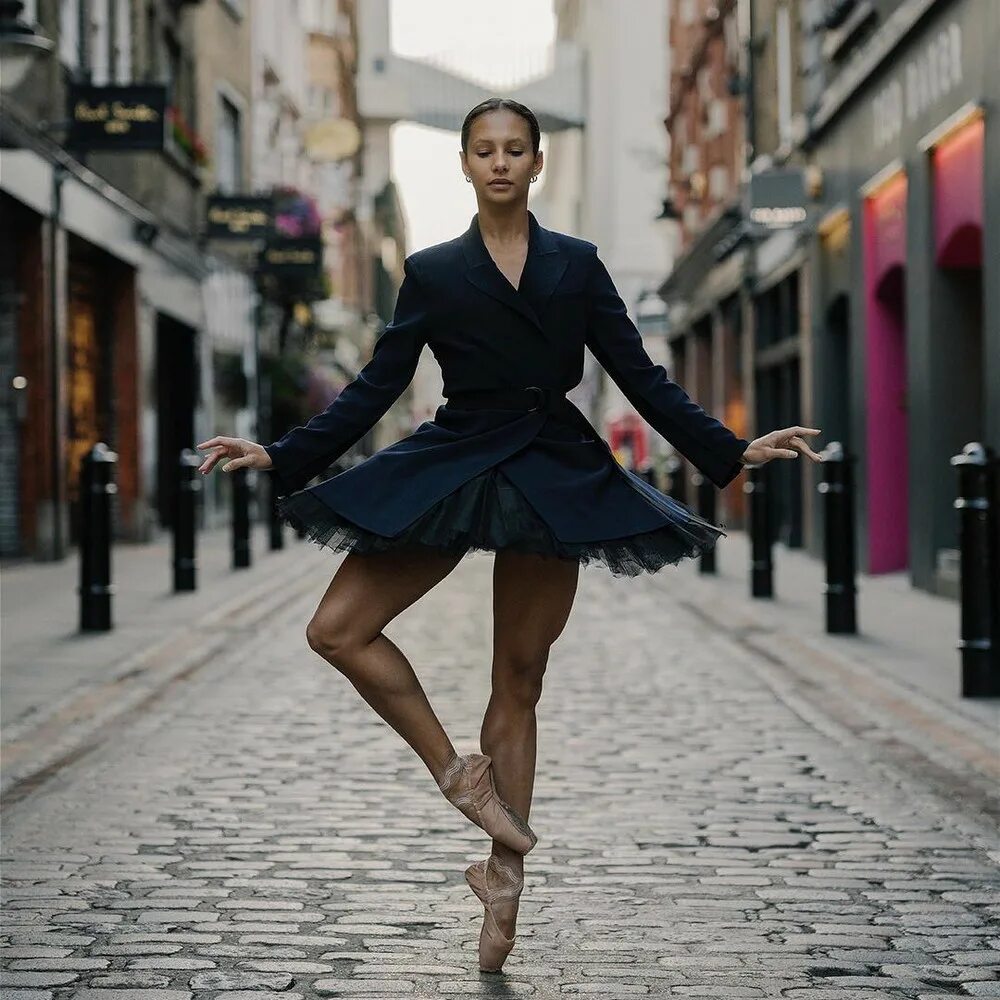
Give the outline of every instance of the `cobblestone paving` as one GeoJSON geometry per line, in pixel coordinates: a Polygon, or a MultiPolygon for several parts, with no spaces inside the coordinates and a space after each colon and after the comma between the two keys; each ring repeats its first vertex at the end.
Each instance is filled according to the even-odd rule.
{"type": "MultiPolygon", "coordinates": [[[[530,820],[540,841],[527,860],[516,946],[501,977],[478,973],[475,948],[483,910],[462,879],[462,869],[487,850],[488,840],[440,796],[423,764],[340,676],[305,645],[304,626],[336,563],[326,552],[303,550],[303,572],[316,574],[316,595],[246,628],[246,638],[72,766],[5,815],[3,998],[225,998],[521,996],[850,998],[998,997],[1000,853],[979,824],[879,762],[873,752],[783,697],[757,661],[670,601],[671,578],[617,580],[598,568],[585,569],[569,626],[553,649],[539,712],[538,776],[530,820]]],[[[489,681],[491,559],[478,553],[385,630],[408,653],[460,752],[475,748],[489,681]]]]}

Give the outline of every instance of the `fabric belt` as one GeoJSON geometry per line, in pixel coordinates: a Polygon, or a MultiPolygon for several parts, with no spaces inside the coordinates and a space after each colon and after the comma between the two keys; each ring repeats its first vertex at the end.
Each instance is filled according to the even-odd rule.
{"type": "Polygon", "coordinates": [[[553,413],[566,412],[567,408],[575,409],[567,398],[563,390],[533,386],[523,388],[514,388],[479,390],[455,393],[447,398],[447,405],[462,409],[492,408],[522,410],[528,412],[543,410],[553,413]]]}
{"type": "Polygon", "coordinates": [[[558,421],[580,429],[587,440],[600,440],[600,436],[579,408],[567,398],[564,390],[548,387],[529,386],[525,388],[512,388],[481,390],[454,393],[446,398],[446,408],[465,409],[477,409],[488,408],[517,410],[527,413],[540,411],[551,415],[558,421]]]}

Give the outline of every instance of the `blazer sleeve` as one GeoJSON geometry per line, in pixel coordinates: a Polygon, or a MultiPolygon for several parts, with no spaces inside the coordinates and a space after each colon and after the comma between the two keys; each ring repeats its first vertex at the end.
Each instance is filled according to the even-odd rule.
{"type": "Polygon", "coordinates": [[[654,364],[645,349],[641,335],[632,321],[607,269],[595,249],[591,262],[588,281],[589,310],[586,343],[597,360],[644,419],[720,489],[729,484],[744,467],[740,457],[751,442],[740,437],[694,402],[680,385],[671,380],[662,364],[654,364]]]}
{"type": "Polygon", "coordinates": [[[263,447],[273,462],[270,471],[277,480],[281,493],[292,492],[301,488],[361,438],[383,416],[412,380],[427,335],[428,297],[414,264],[407,257],[392,319],[376,340],[371,358],[352,381],[342,390],[326,409],[310,418],[304,425],[293,428],[277,441],[263,447]]]}

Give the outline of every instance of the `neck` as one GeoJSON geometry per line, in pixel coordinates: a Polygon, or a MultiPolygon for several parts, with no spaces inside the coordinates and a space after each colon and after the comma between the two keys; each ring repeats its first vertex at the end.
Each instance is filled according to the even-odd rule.
{"type": "Polygon", "coordinates": [[[478,211],[479,228],[483,239],[499,244],[527,242],[530,228],[528,212],[526,204],[516,204],[509,206],[500,206],[480,205],[478,211]]]}

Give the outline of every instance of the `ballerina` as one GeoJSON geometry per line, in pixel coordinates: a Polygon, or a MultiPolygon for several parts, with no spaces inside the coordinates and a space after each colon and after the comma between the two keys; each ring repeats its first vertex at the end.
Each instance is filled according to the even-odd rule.
{"type": "Polygon", "coordinates": [[[210,453],[199,469],[206,475],[224,458],[223,472],[246,468],[270,471],[280,491],[275,505],[280,515],[318,545],[346,554],[305,630],[309,646],[345,675],[360,694],[422,759],[445,797],[492,838],[491,855],[465,869],[466,880],[486,909],[479,941],[480,971],[500,971],[514,944],[525,859],[538,840],[528,824],[536,763],[536,714],[550,649],[568,622],[582,564],[600,564],[619,577],[655,571],[706,551],[726,532],[620,465],[602,437],[566,395],[581,379],[587,346],[644,419],[721,490],[747,465],[803,455],[822,462],[805,440],[820,429],[790,426],[748,441],[705,412],[649,357],[594,243],[543,227],[527,207],[529,189],[543,168],[539,124],[530,109],[510,99],[491,98],[470,110],[462,125],[460,163],[479,205],[466,233],[407,256],[393,317],[361,372],[324,411],[269,445],[218,435],[197,445],[210,453]],[[405,655],[381,630],[440,581],[473,549],[494,552],[492,692],[480,730],[480,753],[457,754],[405,655]],[[412,433],[345,471],[308,486],[377,422],[410,383],[425,345],[441,365],[446,402],[412,433]]]}

